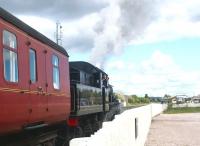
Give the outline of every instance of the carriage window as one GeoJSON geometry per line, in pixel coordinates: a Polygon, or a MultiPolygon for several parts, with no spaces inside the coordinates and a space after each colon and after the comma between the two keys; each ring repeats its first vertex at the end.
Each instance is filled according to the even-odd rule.
{"type": "Polygon", "coordinates": [[[5,30],[3,32],[3,43],[4,45],[9,47],[15,49],[17,48],[17,44],[16,37],[15,35],[5,30]]]}
{"type": "Polygon", "coordinates": [[[59,71],[59,60],[57,56],[53,55],[52,58],[53,72],[53,85],[55,89],[59,89],[60,87],[59,71]]]}
{"type": "Polygon", "coordinates": [[[18,82],[18,70],[17,57],[17,53],[14,52],[7,49],[3,49],[3,53],[4,65],[4,76],[7,81],[14,82],[18,82]]]}
{"type": "Polygon", "coordinates": [[[4,30],[3,31],[3,53],[4,69],[4,76],[6,80],[6,81],[13,82],[18,82],[18,69],[17,52],[17,40],[15,34],[12,33],[8,31],[4,30]]]}
{"type": "Polygon", "coordinates": [[[31,83],[37,82],[36,81],[37,76],[36,73],[37,73],[36,70],[36,54],[35,50],[31,49],[29,51],[29,59],[30,73],[30,79],[31,83]]]}

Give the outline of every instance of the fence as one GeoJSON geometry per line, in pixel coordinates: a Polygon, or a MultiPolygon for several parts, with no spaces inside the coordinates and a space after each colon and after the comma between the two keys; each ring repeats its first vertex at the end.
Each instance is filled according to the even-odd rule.
{"type": "Polygon", "coordinates": [[[156,104],[149,104],[151,105],[144,106],[137,108],[128,110],[119,115],[115,116],[114,120],[110,122],[104,122],[103,124],[103,128],[98,131],[93,135],[91,137],[81,138],[72,139],[70,142],[70,146],[144,146],[151,123],[152,117],[153,117],[161,113],[167,107],[166,105],[156,104]]]}

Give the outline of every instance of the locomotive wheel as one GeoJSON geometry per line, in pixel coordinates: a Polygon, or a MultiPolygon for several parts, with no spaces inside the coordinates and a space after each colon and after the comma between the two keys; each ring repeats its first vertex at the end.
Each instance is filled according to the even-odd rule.
{"type": "Polygon", "coordinates": [[[92,123],[93,131],[94,132],[98,131],[101,127],[102,126],[102,122],[101,121],[97,121],[97,119],[96,119],[92,122],[93,124],[92,123]]]}
{"type": "Polygon", "coordinates": [[[65,142],[61,145],[64,146],[69,146],[69,140],[68,140],[64,141],[65,142]]]}
{"type": "Polygon", "coordinates": [[[99,129],[103,128],[102,127],[102,123],[104,123],[102,121],[98,121],[99,129]]]}
{"type": "Polygon", "coordinates": [[[76,138],[84,136],[83,135],[83,131],[81,127],[77,127],[76,129],[75,127],[74,133],[74,137],[72,138],[76,138]]]}
{"type": "Polygon", "coordinates": [[[81,127],[77,127],[75,128],[71,128],[69,129],[69,133],[66,137],[63,143],[62,142],[62,146],[69,146],[69,141],[74,138],[82,137],[84,135],[83,132],[82,128],[81,127]]]}
{"type": "Polygon", "coordinates": [[[51,142],[48,142],[43,145],[45,146],[55,146],[55,144],[52,140],[51,142]]]}
{"type": "Polygon", "coordinates": [[[84,127],[84,136],[88,137],[93,133],[93,129],[91,124],[89,123],[91,122],[87,122],[87,123],[84,127]]]}

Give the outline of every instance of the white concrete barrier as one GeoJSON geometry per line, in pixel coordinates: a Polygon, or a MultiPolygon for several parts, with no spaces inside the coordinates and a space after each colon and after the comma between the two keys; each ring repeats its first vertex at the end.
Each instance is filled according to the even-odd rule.
{"type": "Polygon", "coordinates": [[[128,110],[119,115],[115,116],[114,120],[110,122],[104,122],[103,124],[103,128],[98,131],[93,135],[91,137],[83,138],[76,138],[71,140],[70,142],[70,146],[144,146],[151,123],[152,117],[153,117],[161,113],[167,107],[166,105],[156,104],[149,104],[151,105],[143,106],[141,107],[128,110]]]}
{"type": "Polygon", "coordinates": [[[155,117],[155,116],[161,114],[159,113],[163,113],[161,112],[167,109],[167,105],[165,104],[151,104],[151,106],[152,112],[151,110],[152,114],[152,118],[155,117]]]}

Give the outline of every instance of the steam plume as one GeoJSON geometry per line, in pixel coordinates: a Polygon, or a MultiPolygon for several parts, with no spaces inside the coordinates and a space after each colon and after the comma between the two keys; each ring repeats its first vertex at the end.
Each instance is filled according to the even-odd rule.
{"type": "Polygon", "coordinates": [[[115,1],[111,1],[108,7],[104,8],[100,13],[100,20],[96,25],[94,29],[96,34],[96,36],[94,42],[94,46],[91,51],[90,61],[101,68],[104,68],[106,61],[113,55],[118,55],[122,53],[123,51],[122,47],[123,48],[131,41],[142,35],[142,34],[145,29],[151,22],[155,17],[155,8],[156,4],[155,4],[157,0],[119,0],[115,1]]]}

